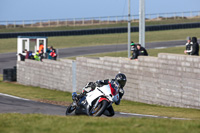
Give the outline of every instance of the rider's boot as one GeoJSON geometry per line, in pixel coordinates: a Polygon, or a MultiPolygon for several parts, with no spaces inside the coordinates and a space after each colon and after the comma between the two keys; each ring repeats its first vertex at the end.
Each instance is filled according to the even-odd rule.
{"type": "Polygon", "coordinates": [[[73,106],[77,106],[77,102],[78,100],[77,96],[78,96],[76,92],[73,92],[72,95],[73,104],[72,102],[73,106]]]}

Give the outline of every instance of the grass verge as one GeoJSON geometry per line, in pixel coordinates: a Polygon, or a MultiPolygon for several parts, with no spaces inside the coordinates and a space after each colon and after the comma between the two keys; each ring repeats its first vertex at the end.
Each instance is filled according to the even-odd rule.
{"type": "Polygon", "coordinates": [[[4,75],[0,74],[0,81],[3,81],[3,76],[4,75]]]}
{"type": "MultiPolygon", "coordinates": [[[[17,96],[20,97],[34,100],[38,101],[49,102],[54,104],[69,105],[70,102],[72,102],[71,97],[71,93],[53,90],[50,90],[37,87],[26,86],[14,83],[8,83],[0,81],[0,93],[4,93],[17,96]]],[[[174,117],[187,118],[200,120],[200,110],[194,109],[179,108],[171,107],[166,107],[162,106],[152,105],[141,103],[122,100],[120,106],[118,106],[114,105],[115,112],[116,111],[132,113],[136,113],[154,115],[163,116],[174,117]]]]}
{"type": "Polygon", "coordinates": [[[28,114],[24,115],[20,114],[0,114],[0,132],[5,133],[41,133],[39,132],[46,133],[75,133],[107,133],[105,132],[114,133],[134,133],[170,133],[174,132],[179,133],[199,133],[200,128],[200,124],[198,120],[186,121],[177,120],[161,119],[137,118],[116,118],[100,117],[100,118],[81,116],[70,116],[66,117],[62,116],[54,116],[34,114],[28,114]]]}
{"type": "MultiPolygon", "coordinates": [[[[94,46],[102,45],[121,44],[126,44],[127,42],[127,33],[122,33],[118,34],[108,34],[94,35],[74,36],[51,37],[48,38],[48,44],[49,46],[53,46],[56,48],[64,48],[75,47],[94,46]]],[[[186,29],[174,30],[160,31],[146,32],[146,42],[158,42],[162,41],[179,40],[185,40],[187,36],[196,36],[198,39],[200,36],[200,31],[199,33],[200,28],[196,28],[194,29],[186,29]]],[[[16,38],[12,38],[10,39],[0,39],[0,53],[15,52],[17,51],[17,40],[16,38]]],[[[138,38],[139,38],[138,32],[131,34],[131,37],[134,42],[138,42],[138,38]]]]}
{"type": "MultiPolygon", "coordinates": [[[[150,57],[151,56],[157,57],[159,53],[167,53],[180,54],[184,54],[185,47],[184,46],[182,47],[174,47],[159,49],[148,49],[147,51],[150,57]]],[[[128,54],[127,51],[119,51],[121,52],[116,52],[102,53],[98,54],[84,55],[81,57],[102,57],[106,56],[117,57],[127,57],[128,54]]],[[[68,57],[65,59],[71,59],[75,60],[77,58],[75,57],[68,57]]]]}

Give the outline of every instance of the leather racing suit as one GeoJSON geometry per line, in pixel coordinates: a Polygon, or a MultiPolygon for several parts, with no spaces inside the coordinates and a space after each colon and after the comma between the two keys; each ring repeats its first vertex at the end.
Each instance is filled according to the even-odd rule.
{"type": "MultiPolygon", "coordinates": [[[[87,93],[92,91],[97,87],[101,87],[105,85],[111,84],[111,86],[116,84],[116,83],[115,79],[107,79],[105,80],[99,80],[95,82],[91,82],[87,83],[85,87],[83,88],[82,92],[78,97],[80,98],[86,94],[87,93]]],[[[105,110],[104,115],[109,116],[113,116],[115,113],[113,108],[112,105],[110,106],[105,110]]],[[[122,97],[124,95],[124,91],[123,88],[118,88],[119,92],[119,100],[114,103],[117,105],[119,105],[122,97]]]]}

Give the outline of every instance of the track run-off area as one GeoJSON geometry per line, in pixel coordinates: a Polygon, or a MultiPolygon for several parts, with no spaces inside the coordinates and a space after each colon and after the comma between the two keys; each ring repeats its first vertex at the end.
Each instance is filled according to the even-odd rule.
{"type": "MultiPolygon", "coordinates": [[[[15,96],[10,95],[2,93],[0,93],[0,113],[12,113],[31,114],[38,114],[55,115],[59,115],[64,116],[67,107],[65,106],[56,105],[52,104],[39,102],[26,99],[15,96]]],[[[115,117],[141,117],[156,118],[173,119],[184,120],[188,120],[190,119],[180,118],[171,117],[159,116],[142,114],[129,113],[119,112],[115,112],[114,118],[115,117]]],[[[101,116],[104,117],[106,116],[101,116]]]]}

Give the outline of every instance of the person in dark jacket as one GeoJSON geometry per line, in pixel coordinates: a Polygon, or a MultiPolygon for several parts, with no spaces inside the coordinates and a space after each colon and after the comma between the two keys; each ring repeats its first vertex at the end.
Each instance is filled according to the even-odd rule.
{"type": "Polygon", "coordinates": [[[48,52],[46,53],[47,55],[46,54],[47,59],[52,59],[52,57],[50,55],[51,51],[52,53],[53,47],[54,46],[48,47],[46,51],[48,52]]]}
{"type": "Polygon", "coordinates": [[[25,61],[25,56],[23,54],[19,53],[20,59],[21,61],[25,61]]]}
{"type": "Polygon", "coordinates": [[[136,45],[132,40],[131,45],[131,51],[132,57],[136,57],[135,56],[137,49],[136,45]]]}
{"type": "Polygon", "coordinates": [[[190,55],[192,50],[192,44],[191,37],[187,37],[187,43],[185,44],[186,48],[184,52],[186,54],[190,55]]]}
{"type": "Polygon", "coordinates": [[[185,49],[184,53],[190,55],[194,55],[198,56],[199,54],[199,45],[197,41],[197,38],[196,37],[192,37],[192,40],[188,40],[188,43],[186,43],[186,51],[185,49]]]}
{"type": "Polygon", "coordinates": [[[191,55],[194,55],[199,56],[199,45],[197,41],[197,38],[196,37],[192,37],[192,44],[193,42],[192,47],[191,55]]]}
{"type": "Polygon", "coordinates": [[[145,48],[143,47],[139,44],[136,45],[137,49],[135,52],[135,53],[132,57],[131,59],[133,59],[137,60],[138,56],[148,56],[148,54],[145,48]]]}

